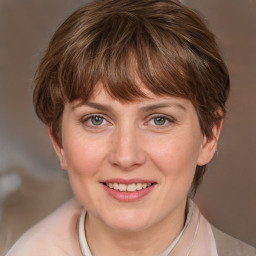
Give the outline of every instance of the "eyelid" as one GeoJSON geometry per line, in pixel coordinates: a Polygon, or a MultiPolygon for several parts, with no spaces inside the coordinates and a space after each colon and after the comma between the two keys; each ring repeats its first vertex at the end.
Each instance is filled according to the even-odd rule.
{"type": "Polygon", "coordinates": [[[148,123],[153,119],[158,117],[166,119],[168,122],[168,124],[160,126],[158,126],[159,129],[167,127],[169,125],[177,122],[175,118],[172,116],[164,114],[153,114],[149,115],[146,119],[146,123],[148,123]]]}
{"type": "MultiPolygon", "coordinates": [[[[88,114],[84,116],[81,118],[81,122],[84,124],[91,118],[96,117],[100,117],[104,119],[107,123],[111,123],[111,122],[107,116],[103,114],[99,113],[90,113],[92,114],[88,114]]],[[[91,125],[87,123],[87,125],[86,126],[90,128],[97,128],[95,129],[104,127],[107,125],[98,125],[100,126],[95,125],[91,125]]]]}
{"type": "Polygon", "coordinates": [[[105,118],[107,117],[103,114],[99,113],[89,113],[91,114],[87,114],[82,117],[82,120],[84,120],[88,119],[92,117],[98,116],[104,118],[105,118]]]}
{"type": "Polygon", "coordinates": [[[155,114],[149,114],[151,115],[147,116],[147,120],[151,120],[150,119],[159,117],[166,118],[166,119],[174,122],[175,121],[177,120],[174,118],[174,117],[167,114],[163,114],[157,113],[155,114]]]}

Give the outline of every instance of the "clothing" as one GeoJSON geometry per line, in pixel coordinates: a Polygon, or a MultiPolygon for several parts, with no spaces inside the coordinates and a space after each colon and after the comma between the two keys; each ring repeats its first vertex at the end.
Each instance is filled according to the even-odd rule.
{"type": "MultiPolygon", "coordinates": [[[[43,256],[47,255],[52,256],[74,255],[78,256],[82,255],[79,243],[78,232],[78,224],[83,208],[79,202],[75,199],[71,199],[50,215],[26,232],[16,243],[6,256],[43,256]]],[[[256,256],[256,249],[225,234],[209,224],[209,223],[203,216],[196,205],[194,203],[193,213],[189,222],[181,237],[171,252],[168,256],[231,256],[256,256]]]]}
{"type": "Polygon", "coordinates": [[[218,252],[218,256],[255,256],[256,254],[256,248],[253,247],[241,241],[230,236],[219,230],[213,226],[212,225],[212,230],[215,238],[217,250],[218,252]]]}
{"type": "MultiPolygon", "coordinates": [[[[174,240],[168,247],[168,248],[163,251],[159,256],[168,256],[169,254],[174,248],[181,238],[186,229],[189,224],[192,217],[194,208],[194,204],[192,200],[189,199],[187,203],[187,214],[185,224],[183,228],[176,238],[174,240]]],[[[83,256],[92,256],[92,255],[89,248],[85,234],[84,225],[86,213],[86,209],[83,209],[83,211],[80,217],[79,224],[79,238],[80,246],[82,253],[83,256]]]]}

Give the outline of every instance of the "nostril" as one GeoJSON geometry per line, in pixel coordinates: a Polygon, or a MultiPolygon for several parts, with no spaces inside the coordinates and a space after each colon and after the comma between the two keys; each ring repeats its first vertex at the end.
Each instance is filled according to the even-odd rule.
{"type": "Polygon", "coordinates": [[[126,153],[118,151],[119,152],[114,152],[110,153],[110,160],[111,164],[124,170],[128,170],[131,168],[142,165],[145,161],[146,159],[146,155],[145,157],[144,152],[140,152],[136,151],[132,152],[126,152],[126,153]]]}

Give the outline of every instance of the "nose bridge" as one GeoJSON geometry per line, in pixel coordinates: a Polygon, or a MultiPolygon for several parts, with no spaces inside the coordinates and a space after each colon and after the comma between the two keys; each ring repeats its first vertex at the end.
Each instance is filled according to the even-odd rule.
{"type": "Polygon", "coordinates": [[[110,159],[111,163],[118,166],[123,169],[128,169],[137,165],[142,165],[145,160],[145,153],[143,149],[141,141],[141,137],[139,133],[139,130],[137,126],[131,122],[127,122],[129,121],[123,123],[116,127],[115,131],[112,135],[112,146],[110,154],[110,159]]]}

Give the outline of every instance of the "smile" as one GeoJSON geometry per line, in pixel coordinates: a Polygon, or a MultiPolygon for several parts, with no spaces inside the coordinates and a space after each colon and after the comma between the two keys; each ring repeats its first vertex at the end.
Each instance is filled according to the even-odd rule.
{"type": "Polygon", "coordinates": [[[151,180],[135,179],[128,179],[130,180],[124,179],[116,178],[114,179],[105,180],[99,183],[103,184],[103,188],[107,194],[108,195],[112,198],[120,202],[133,202],[142,199],[153,191],[157,184],[156,182],[151,180]]]}
{"type": "Polygon", "coordinates": [[[114,190],[124,192],[132,192],[139,191],[151,186],[153,184],[151,183],[134,183],[130,184],[114,183],[105,183],[106,186],[114,190]]]}

